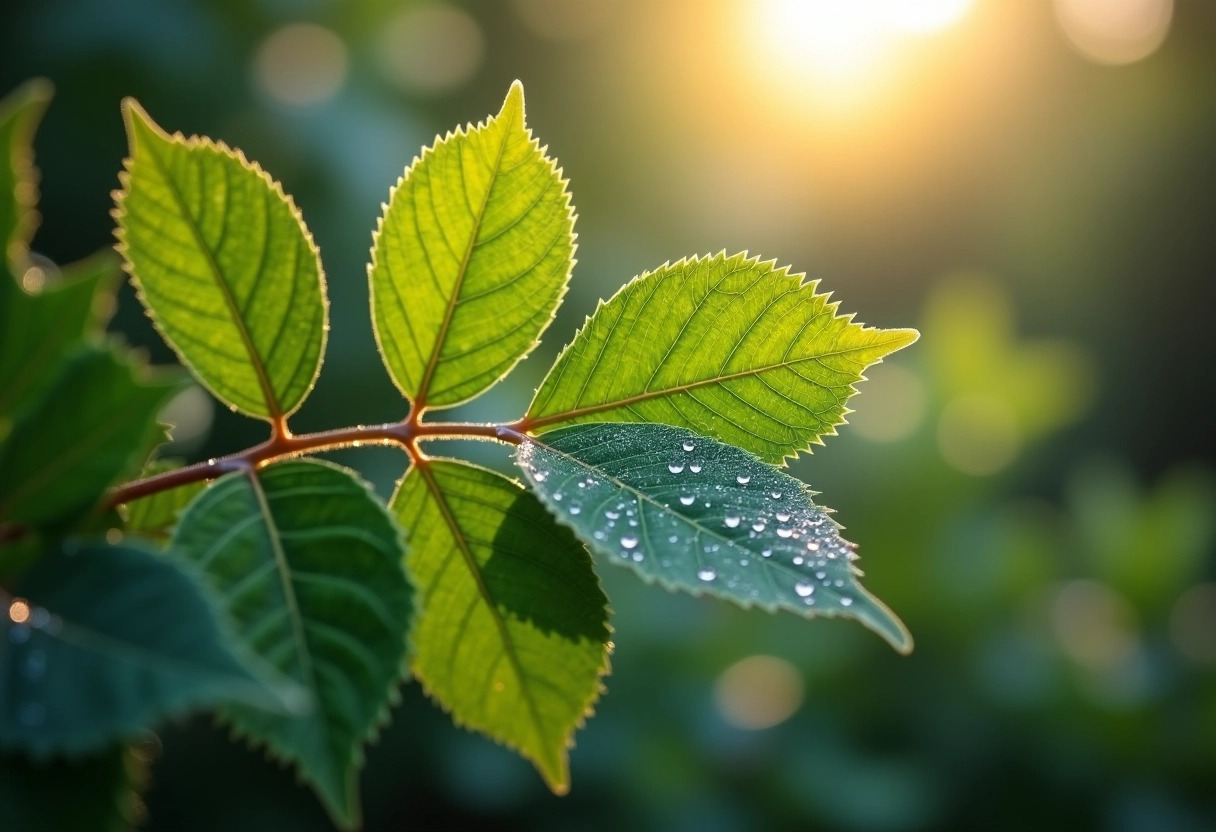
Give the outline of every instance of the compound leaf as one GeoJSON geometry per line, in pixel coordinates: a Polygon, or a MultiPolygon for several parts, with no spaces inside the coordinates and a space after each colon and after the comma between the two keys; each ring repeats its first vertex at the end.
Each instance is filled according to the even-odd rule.
{"type": "Polygon", "coordinates": [[[398,488],[392,507],[409,533],[409,567],[425,597],[416,630],[415,676],[456,721],[511,747],[533,762],[553,791],[564,794],[569,784],[567,753],[572,737],[600,691],[600,677],[607,672],[608,630],[606,602],[586,550],[567,529],[556,524],[534,496],[501,475],[454,460],[433,460],[411,469],[398,488]]]}
{"type": "Polygon", "coordinates": [[[92,753],[113,742],[132,738],[159,719],[227,701],[242,701],[256,707],[283,708],[292,698],[290,689],[269,687],[242,662],[217,620],[215,608],[196,579],[167,559],[127,544],[112,546],[67,544],[45,555],[22,578],[0,621],[0,748],[21,748],[38,758],[92,753]]]}
{"type": "Polygon", "coordinates": [[[573,212],[562,174],[525,127],[523,88],[514,82],[498,115],[447,135],[417,158],[393,191],[375,236],[369,273],[374,326],[382,356],[395,383],[406,397],[430,407],[453,406],[482,392],[502,377],[535,346],[563,297],[574,259],[573,212]]]}
{"type": "Polygon", "coordinates": [[[757,259],[721,254],[683,260],[637,277],[599,307],[560,356],[536,394],[525,419],[529,429],[539,433],[562,425],[591,422],[652,422],[684,427],[746,449],[772,463],[800,453],[844,422],[845,405],[866,367],[919,337],[913,329],[884,330],[864,327],[841,315],[826,294],[816,294],[816,283],[757,259]]]}
{"type": "Polygon", "coordinates": [[[301,778],[311,784],[336,822],[345,828],[359,825],[356,773],[362,762],[362,747],[385,717],[405,665],[408,632],[414,608],[413,593],[402,564],[402,544],[397,526],[366,485],[338,466],[315,461],[288,461],[248,474],[239,471],[221,478],[195,499],[182,516],[170,544],[170,552],[198,566],[219,593],[249,648],[303,687],[315,701],[312,714],[287,718],[235,706],[222,712],[240,734],[265,745],[271,755],[294,763],[301,778]]]}
{"type": "Polygon", "coordinates": [[[543,503],[599,555],[669,589],[709,595],[771,611],[782,609],[804,616],[841,615],[857,619],[904,653],[913,645],[904,626],[889,609],[858,584],[855,547],[841,538],[838,526],[812,501],[807,485],[746,452],[682,428],[647,424],[590,424],[563,428],[521,443],[515,459],[543,503]]]}
{"type": "Polygon", "coordinates": [[[327,303],[319,255],[296,207],[277,182],[239,152],[205,138],[166,134],[131,98],[122,104],[131,151],[121,178],[123,189],[115,193],[118,246],[140,297],[163,336],[204,385],[227,404],[251,416],[273,420],[287,416],[302,404],[319,374],[326,338],[327,303]]]}
{"type": "Polygon", "coordinates": [[[139,377],[134,367],[109,350],[86,346],[72,356],[40,397],[19,413],[0,449],[0,522],[47,527],[66,522],[91,508],[113,482],[137,466],[160,432],[154,416],[176,385],[139,377]]]}

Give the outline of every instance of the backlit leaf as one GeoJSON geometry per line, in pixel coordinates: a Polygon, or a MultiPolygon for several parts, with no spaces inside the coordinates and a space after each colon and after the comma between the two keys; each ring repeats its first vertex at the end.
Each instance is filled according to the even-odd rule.
{"type": "Polygon", "coordinates": [[[458,129],[422,152],[395,188],[375,236],[369,271],[374,325],[382,356],[397,386],[410,399],[432,407],[452,406],[479,394],[500,379],[535,346],[565,292],[574,259],[573,214],[565,180],[525,126],[522,84],[514,83],[498,115],[473,128],[458,129]]]}
{"type": "Polygon", "coordinates": [[[603,559],[630,568],[648,581],[657,581],[667,588],[708,595],[772,611],[782,609],[804,616],[841,615],[856,618],[903,652],[911,650],[912,640],[900,620],[857,582],[855,547],[840,537],[839,528],[813,501],[807,485],[744,451],[677,427],[645,424],[586,424],[559,429],[521,444],[515,458],[544,504],[603,559]]]}
{"type": "Polygon", "coordinates": [[[267,687],[233,651],[226,632],[220,628],[213,605],[197,581],[168,559],[132,546],[77,545],[69,541],[46,555],[22,577],[0,620],[0,748],[20,748],[40,759],[59,754],[85,754],[134,736],[160,719],[227,701],[242,701],[254,706],[281,709],[292,698],[290,689],[267,687]]]}
{"type": "Polygon", "coordinates": [[[30,240],[38,223],[37,208],[37,173],[33,163],[32,142],[35,129],[51,97],[52,89],[48,81],[39,79],[25,83],[0,101],[0,277],[23,270],[30,240]]]}
{"type": "Polygon", "coordinates": [[[238,732],[266,747],[271,755],[294,763],[301,778],[311,784],[336,822],[346,828],[359,825],[356,774],[362,763],[362,747],[384,718],[406,663],[407,635],[414,609],[413,592],[403,569],[401,536],[391,517],[365,484],[340,467],[316,461],[289,461],[262,469],[254,476],[238,472],[217,480],[186,509],[171,541],[170,552],[198,566],[220,594],[248,647],[309,692],[315,705],[309,716],[286,717],[233,706],[223,712],[238,732]]]}
{"type": "Polygon", "coordinates": [[[606,602],[585,549],[566,528],[557,525],[535,497],[501,475],[454,460],[433,460],[409,470],[391,505],[409,534],[409,569],[423,592],[423,611],[416,626],[414,672],[426,689],[457,722],[485,733],[531,759],[553,791],[564,794],[569,784],[567,747],[600,690],[600,677],[607,672],[608,631],[606,602]]]}
{"type": "Polygon", "coordinates": [[[817,285],[768,262],[721,254],[683,260],[636,278],[600,307],[568,345],[538,390],[525,419],[530,431],[541,432],[561,425],[592,422],[648,422],[677,425],[749,450],[767,461],[777,462],[806,450],[845,421],[846,403],[866,367],[918,338],[916,331],[866,328],[841,315],[826,294],[816,294],[817,285]]]}
{"type": "Polygon", "coordinates": [[[120,191],[115,194],[118,245],[140,297],[163,336],[204,385],[227,404],[251,416],[274,419],[290,414],[305,400],[319,372],[326,338],[327,305],[319,254],[293,202],[263,170],[239,152],[205,138],[166,134],[131,98],[123,104],[130,148],[120,191]]]}
{"type": "MultiPolygon", "coordinates": [[[[177,523],[181,512],[193,499],[207,487],[207,482],[195,482],[157,492],[123,505],[124,528],[127,532],[153,538],[164,539],[177,523]]],[[[177,461],[158,460],[145,467],[142,476],[146,477],[174,470],[181,466],[177,461]]]]}

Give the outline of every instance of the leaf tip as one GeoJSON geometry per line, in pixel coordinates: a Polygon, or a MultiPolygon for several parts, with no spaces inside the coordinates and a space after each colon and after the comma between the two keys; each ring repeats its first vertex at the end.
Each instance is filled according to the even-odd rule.
{"type": "Polygon", "coordinates": [[[507,124],[513,126],[519,126],[522,130],[525,120],[525,104],[523,83],[517,79],[512,82],[497,118],[507,124]]]}
{"type": "Polygon", "coordinates": [[[120,106],[123,120],[128,139],[129,154],[134,157],[139,141],[151,136],[157,136],[167,139],[162,129],[153,120],[136,98],[128,96],[123,98],[120,106]]]}

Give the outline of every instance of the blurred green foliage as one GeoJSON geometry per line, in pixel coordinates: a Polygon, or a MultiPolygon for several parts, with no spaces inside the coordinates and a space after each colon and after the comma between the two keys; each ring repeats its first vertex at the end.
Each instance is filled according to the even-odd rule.
{"type": "MultiPolygon", "coordinates": [[[[110,242],[109,196],[124,150],[118,101],[133,94],[168,124],[226,139],[283,181],[310,220],[330,275],[333,327],[342,330],[298,429],[400,418],[406,407],[381,369],[369,329],[365,270],[371,226],[387,191],[420,146],[469,113],[489,112],[514,77],[528,85],[531,121],[563,166],[579,211],[579,266],[549,339],[515,376],[457,417],[522,412],[539,377],[585,315],[635,273],[688,253],[746,249],[822,276],[875,326],[917,321],[923,341],[872,372],[841,435],[791,467],[834,504],[873,573],[867,584],[899,611],[918,641],[915,654],[902,660],[858,627],[755,615],[645,587],[611,569],[603,575],[618,629],[609,690],[571,755],[572,792],[552,798],[521,759],[460,731],[409,685],[362,778],[368,828],[662,829],[666,830],[1080,828],[1189,831],[1216,827],[1216,438],[1206,406],[1211,387],[1216,217],[1215,6],[1178,1],[1166,42],[1145,60],[1119,67],[1088,62],[1059,29],[1058,3],[978,0],[952,29],[918,40],[898,92],[845,113],[817,104],[815,78],[777,87],[754,69],[775,57],[747,37],[748,2],[587,3],[581,16],[557,0],[448,5],[376,0],[17,0],[0,7],[0,90],[42,74],[58,87],[37,143],[45,220],[33,247],[50,269],[110,242]],[[801,707],[774,727],[752,731],[731,723],[726,668],[757,653],[788,661],[801,681],[801,707]]],[[[146,796],[150,830],[328,829],[323,813],[291,780],[202,721],[167,728],[146,796]]],[[[180,429],[172,453],[198,459],[259,441],[261,427],[193,400],[194,435],[180,429]]],[[[111,328],[164,362],[172,359],[126,293],[111,328]]],[[[397,454],[367,448],[338,455],[387,491],[402,469],[397,454]]],[[[482,461],[508,471],[506,455],[478,448],[482,461]]]]}

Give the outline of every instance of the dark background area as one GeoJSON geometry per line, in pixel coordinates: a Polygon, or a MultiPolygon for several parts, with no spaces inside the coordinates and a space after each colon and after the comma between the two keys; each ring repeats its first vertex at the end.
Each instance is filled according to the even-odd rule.
{"type": "MultiPolygon", "coordinates": [[[[565,168],[578,210],[579,260],[567,299],[540,349],[507,380],[454,416],[514,419],[583,317],[633,275],[688,254],[746,249],[805,271],[868,325],[920,327],[922,341],[872,371],[841,434],[792,464],[860,544],[869,587],[902,615],[918,645],[903,659],[855,623],[763,615],[642,586],[623,570],[600,570],[615,613],[613,673],[595,716],[575,738],[570,796],[553,798],[525,761],[453,725],[410,684],[361,776],[367,828],[668,829],[1020,829],[1199,830],[1216,828],[1216,449],[1212,411],[1216,250],[1216,5],[1202,0],[923,0],[863,2],[526,0],[459,4],[366,0],[0,0],[0,92],[36,75],[52,79],[58,92],[37,139],[44,221],[33,248],[59,264],[112,244],[111,197],[125,148],[118,102],[132,94],[165,128],[220,138],[258,160],[295,198],[322,251],[332,304],[332,332],[321,382],[293,425],[298,431],[400,418],[405,410],[376,356],[367,309],[366,268],[371,230],[390,186],[434,134],[496,111],[513,78],[525,82],[529,124],[565,168]]],[[[165,728],[147,799],[148,830],[328,829],[321,807],[282,770],[199,719],[165,728]]],[[[217,409],[197,390],[175,402],[176,454],[203,459],[260,441],[265,426],[217,409]]],[[[112,329],[162,363],[173,360],[125,288],[112,329]]],[[[397,452],[366,448],[337,455],[388,493],[405,464],[397,452]]],[[[472,443],[451,450],[507,470],[505,451],[472,443]]]]}

